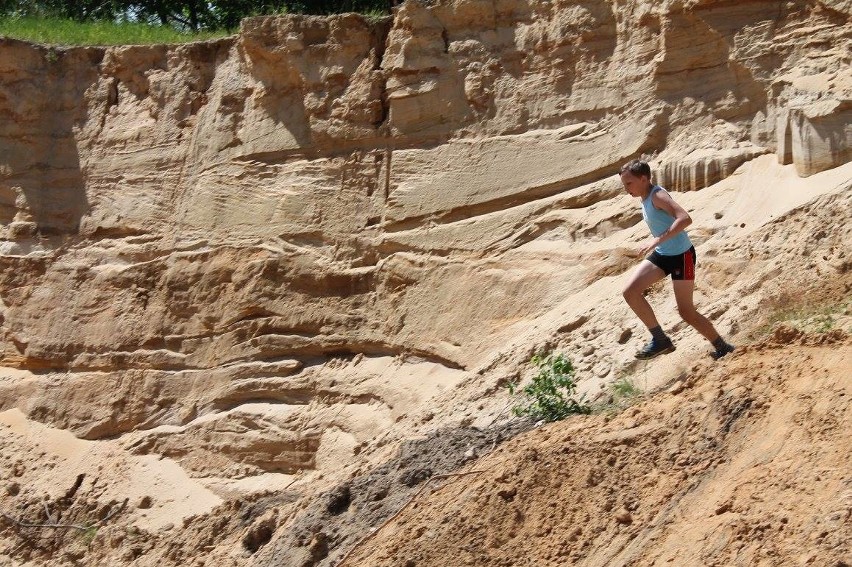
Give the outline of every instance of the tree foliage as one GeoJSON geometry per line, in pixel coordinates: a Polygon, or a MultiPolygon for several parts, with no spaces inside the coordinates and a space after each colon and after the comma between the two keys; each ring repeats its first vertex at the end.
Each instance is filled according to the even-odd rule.
{"type": "Polygon", "coordinates": [[[131,21],[172,26],[181,30],[190,31],[232,29],[237,27],[241,19],[250,16],[283,13],[326,14],[349,12],[376,13],[389,13],[391,6],[396,4],[398,0],[152,0],[0,0],[0,17],[58,17],[82,22],[93,21],[131,21]]]}

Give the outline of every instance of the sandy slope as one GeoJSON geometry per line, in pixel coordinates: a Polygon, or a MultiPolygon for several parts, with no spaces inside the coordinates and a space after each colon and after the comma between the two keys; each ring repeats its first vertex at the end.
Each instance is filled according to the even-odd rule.
{"type": "Polygon", "coordinates": [[[698,363],[671,388],[615,416],[577,417],[524,434],[464,469],[481,473],[448,480],[428,496],[420,498],[355,553],[344,565],[588,565],[848,565],[852,560],[852,482],[849,451],[852,441],[852,340],[844,333],[808,336],[782,327],[770,341],[745,348],[719,366],[698,363]]]}
{"type": "Polygon", "coordinates": [[[0,427],[3,431],[3,450],[7,463],[14,472],[8,482],[23,486],[22,492],[31,494],[36,486],[41,489],[37,495],[50,500],[58,500],[77,482],[80,474],[84,477],[78,489],[84,492],[97,492],[99,499],[120,502],[126,498],[135,511],[133,522],[142,529],[156,530],[186,515],[210,512],[222,500],[188,477],[184,469],[168,458],[163,460],[151,455],[130,456],[114,442],[95,442],[78,439],[67,431],[54,429],[25,418],[17,409],[0,413],[0,427]],[[139,505],[146,497],[150,504],[139,505]]]}
{"type": "MultiPolygon", "coordinates": [[[[483,468],[487,473],[455,480],[378,533],[349,565],[395,564],[411,559],[420,565],[442,565],[457,555],[478,564],[517,564],[518,557],[530,557],[530,564],[560,564],[568,558],[588,565],[650,563],[675,557],[675,564],[745,565],[781,562],[845,560],[843,519],[849,510],[849,339],[777,335],[776,341],[744,349],[717,368],[704,361],[702,340],[682,325],[671,328],[679,350],[652,363],[633,363],[632,350],[644,339],[618,296],[625,272],[594,276],[602,264],[590,263],[573,272],[579,282],[533,320],[507,324],[501,349],[472,373],[413,359],[399,360],[393,372],[380,357],[336,361],[334,377],[381,394],[381,404],[352,390],[342,406],[312,402],[306,407],[256,401],[200,417],[184,427],[164,426],[111,439],[83,440],[25,418],[18,409],[2,412],[2,509],[30,522],[45,522],[42,499],[66,521],[91,525],[127,498],[129,506],[87,538],[71,532],[17,531],[8,521],[0,531],[10,563],[157,564],[274,565],[303,562],[333,565],[413,496],[431,475],[483,468]],[[492,449],[506,420],[506,377],[530,375],[525,359],[534,347],[574,352],[583,390],[604,401],[608,392],[593,372],[601,364],[647,391],[674,383],[677,394],[660,394],[618,416],[576,419],[531,433],[478,462],[471,461],[492,449]],[[207,474],[219,450],[234,455],[284,443],[271,421],[277,414],[318,429],[317,469],[312,472],[233,473],[228,479],[207,474]],[[368,444],[351,434],[370,435],[390,420],[392,428],[368,444]],[[398,443],[413,436],[423,440],[410,455],[398,443]],[[624,526],[612,518],[625,506],[635,520],[624,526]],[[635,334],[621,345],[618,338],[626,328],[635,334]],[[70,497],[78,474],[86,475],[70,497]],[[337,456],[355,453],[345,465],[337,456]],[[313,426],[304,410],[318,417],[313,426]]],[[[699,192],[678,195],[697,219],[693,230],[701,259],[698,304],[743,347],[774,313],[805,307],[795,324],[812,332],[825,327],[852,328],[848,302],[852,281],[848,252],[852,215],[849,165],[803,180],[767,155],[743,166],[733,177],[699,192]],[[808,317],[809,303],[828,306],[831,319],[808,317]]],[[[546,254],[549,275],[570,283],[572,258],[606,259],[642,237],[642,227],[627,227],[596,240],[570,243],[558,227],[505,254],[503,262],[540,269],[546,254]]],[[[650,295],[667,327],[676,320],[670,290],[662,285],[650,295]]],[[[615,211],[636,207],[631,199],[617,196],[605,204],[615,211]]],[[[57,379],[17,371],[18,385],[57,379]]],[[[636,260],[627,255],[621,271],[636,260]]]]}

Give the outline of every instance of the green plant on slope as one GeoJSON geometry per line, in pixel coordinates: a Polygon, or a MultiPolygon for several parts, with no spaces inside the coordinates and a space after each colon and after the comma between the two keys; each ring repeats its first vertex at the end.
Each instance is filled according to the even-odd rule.
{"type": "Polygon", "coordinates": [[[591,414],[591,407],[584,402],[584,396],[575,399],[576,387],[574,377],[575,371],[570,361],[563,354],[551,354],[546,356],[539,354],[532,357],[531,362],[539,371],[529,384],[518,391],[518,383],[510,383],[508,387],[511,395],[518,393],[523,395],[523,401],[511,409],[516,416],[528,416],[534,419],[549,422],[560,420],[572,414],[591,414]]]}
{"type": "Polygon", "coordinates": [[[847,300],[839,302],[827,301],[814,303],[805,301],[791,292],[783,292],[772,296],[763,302],[762,309],[767,313],[760,322],[749,334],[750,340],[759,340],[772,333],[779,324],[789,325],[806,332],[826,333],[838,327],[852,309],[852,301],[847,300]]]}
{"type": "Polygon", "coordinates": [[[98,532],[98,528],[96,525],[92,525],[85,530],[82,535],[84,541],[87,546],[91,545],[98,532]]]}
{"type": "Polygon", "coordinates": [[[642,394],[642,391],[628,374],[623,373],[617,380],[609,384],[608,389],[608,394],[602,402],[593,405],[593,413],[601,413],[614,414],[619,412],[639,401],[642,394]]]}
{"type": "Polygon", "coordinates": [[[624,376],[616,381],[611,386],[614,398],[617,403],[631,399],[641,394],[641,391],[629,377],[624,376]]]}
{"type": "Polygon", "coordinates": [[[836,322],[833,316],[829,314],[825,314],[815,317],[814,323],[816,332],[820,333],[824,333],[828,332],[834,328],[836,322]]]}

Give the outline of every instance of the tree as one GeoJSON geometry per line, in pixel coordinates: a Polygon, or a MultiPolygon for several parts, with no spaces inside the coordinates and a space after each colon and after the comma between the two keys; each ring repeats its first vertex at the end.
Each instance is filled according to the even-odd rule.
{"type": "Polygon", "coordinates": [[[115,19],[123,11],[125,2],[118,0],[38,0],[34,1],[26,0],[0,0],[0,16],[5,17],[11,16],[30,17],[55,17],[71,19],[78,21],[107,20],[115,19]]]}
{"type": "Polygon", "coordinates": [[[150,0],[0,0],[0,17],[18,16],[67,18],[78,21],[129,20],[170,26],[187,31],[234,29],[244,17],[277,13],[329,14],[347,12],[370,12],[389,13],[392,5],[397,5],[395,0],[150,0]]]}

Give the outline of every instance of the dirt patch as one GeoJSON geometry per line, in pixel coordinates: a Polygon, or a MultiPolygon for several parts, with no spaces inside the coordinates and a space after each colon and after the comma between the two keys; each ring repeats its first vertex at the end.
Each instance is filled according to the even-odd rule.
{"type": "Polygon", "coordinates": [[[262,551],[253,564],[261,567],[282,565],[307,566],[329,566],[337,564],[346,552],[401,509],[431,478],[464,469],[480,455],[487,453],[502,441],[530,428],[532,424],[526,421],[517,421],[508,425],[485,430],[469,427],[441,429],[430,434],[426,438],[408,441],[402,445],[396,458],[368,473],[358,476],[313,499],[293,519],[269,548],[262,551]]]}

